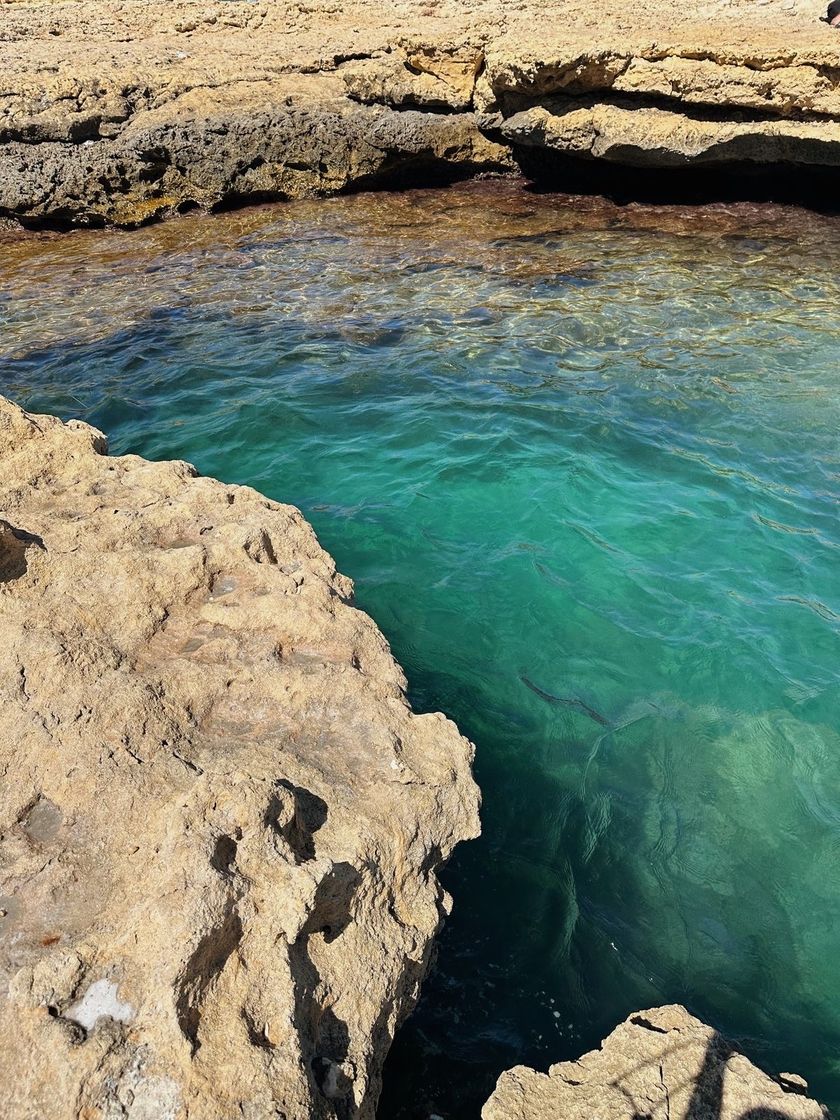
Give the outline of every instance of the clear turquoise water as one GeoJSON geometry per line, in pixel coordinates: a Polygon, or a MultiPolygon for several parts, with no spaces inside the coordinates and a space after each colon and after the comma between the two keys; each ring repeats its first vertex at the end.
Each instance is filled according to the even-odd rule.
{"type": "Polygon", "coordinates": [[[416,707],[445,710],[477,744],[477,775],[484,792],[484,838],[461,848],[444,877],[457,902],[422,1002],[389,1058],[382,1117],[474,1117],[501,1069],[522,1061],[544,1067],[593,1045],[630,1010],[677,1000],[712,1022],[770,1070],[798,1070],[831,1105],[840,1103],[840,656],[840,436],[837,309],[840,305],[840,231],[835,223],[772,211],[624,211],[495,185],[272,208],[130,234],[79,235],[0,244],[1,390],[31,408],[84,417],[110,432],[113,450],[190,459],[204,471],[301,505],[406,667],[416,707]]]}

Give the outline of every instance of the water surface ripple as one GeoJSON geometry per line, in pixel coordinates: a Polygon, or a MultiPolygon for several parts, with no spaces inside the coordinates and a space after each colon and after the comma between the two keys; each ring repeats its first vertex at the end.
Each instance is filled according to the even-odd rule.
{"type": "Polygon", "coordinates": [[[840,1101],[840,729],[840,524],[840,382],[836,317],[840,299],[840,230],[836,223],[777,210],[626,208],[528,193],[516,185],[474,185],[446,191],[348,198],[185,220],[148,231],[0,241],[1,390],[29,408],[85,418],[111,433],[113,450],[192,460],[204,472],[251,485],[303,508],[405,666],[418,709],[444,709],[477,744],[477,775],[484,792],[484,838],[460,849],[444,877],[457,902],[418,1011],[403,1031],[388,1062],[383,1117],[475,1118],[501,1069],[522,1061],[542,1067],[593,1045],[630,1010],[677,1000],[712,1022],[767,1068],[798,1070],[835,1108],[840,1101]]]}

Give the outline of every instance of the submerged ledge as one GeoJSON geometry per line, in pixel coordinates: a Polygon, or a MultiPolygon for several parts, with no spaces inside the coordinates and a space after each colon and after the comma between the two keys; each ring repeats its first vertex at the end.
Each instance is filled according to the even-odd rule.
{"type": "Polygon", "coordinates": [[[570,189],[569,158],[604,169],[619,194],[684,188],[678,177],[704,170],[702,197],[730,197],[746,170],[756,196],[834,204],[840,153],[840,34],[819,21],[824,6],[816,0],[735,0],[692,7],[665,0],[596,12],[581,0],[509,5],[497,0],[475,0],[469,7],[447,0],[416,9],[394,2],[368,6],[356,0],[264,3],[230,0],[133,3],[129,0],[77,0],[61,4],[12,0],[4,5],[0,50],[6,80],[0,98],[0,214],[34,226],[135,225],[197,207],[210,209],[267,199],[288,199],[381,185],[413,185],[525,170],[553,189],[570,189]]]}

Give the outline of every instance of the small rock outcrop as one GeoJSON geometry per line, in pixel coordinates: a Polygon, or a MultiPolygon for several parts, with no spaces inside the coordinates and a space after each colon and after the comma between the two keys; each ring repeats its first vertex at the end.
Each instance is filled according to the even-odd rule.
{"type": "Polygon", "coordinates": [[[602,1043],[601,1049],[587,1053],[578,1060],[556,1064],[545,1074],[520,1066],[503,1073],[482,1112],[483,1120],[629,1120],[829,1120],[828,1110],[807,1096],[807,1084],[794,1074],[783,1074],[771,1079],[717,1033],[676,1004],[633,1014],[602,1043]]]}
{"type": "Polygon", "coordinates": [[[384,1058],[397,1025],[413,1006],[448,899],[434,873],[457,841],[476,835],[478,795],[470,773],[472,747],[443,715],[413,715],[404,696],[405,681],[376,625],[351,603],[351,582],[339,574],[299,512],[244,488],[202,478],[188,464],[108,456],[104,436],[83,423],[30,415],[0,397],[0,1028],[4,1116],[9,1120],[253,1120],[373,1116],[384,1058]]]}
{"type": "Polygon", "coordinates": [[[30,223],[138,225],[157,216],[263,198],[291,198],[397,181],[409,183],[524,170],[562,188],[570,182],[568,163],[671,171],[708,167],[726,173],[734,169],[821,169],[836,195],[832,174],[840,164],[840,32],[820,22],[825,0],[726,0],[688,5],[675,0],[644,0],[599,8],[587,0],[436,0],[408,5],[397,0],[143,0],[1,0],[0,5],[0,214],[30,223]]]}

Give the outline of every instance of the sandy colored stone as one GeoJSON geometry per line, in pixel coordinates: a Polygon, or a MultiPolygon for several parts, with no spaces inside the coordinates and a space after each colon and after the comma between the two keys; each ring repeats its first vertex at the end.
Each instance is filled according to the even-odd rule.
{"type": "Polygon", "coordinates": [[[606,8],[584,0],[390,0],[375,4],[354,0],[46,0],[0,3],[0,213],[33,223],[132,225],[194,206],[211,208],[257,197],[293,198],[392,181],[412,182],[515,170],[520,150],[541,146],[580,158],[666,168],[700,162],[836,166],[840,132],[840,33],[821,22],[823,0],[722,0],[694,6],[675,0],[636,0],[606,8]],[[561,119],[525,127],[523,113],[561,119]]]}
{"type": "Polygon", "coordinates": [[[412,715],[404,696],[405,681],[376,625],[352,604],[352,591],[299,513],[251,490],[202,478],[185,462],[151,463],[135,456],[107,457],[104,436],[82,423],[29,415],[0,397],[0,1062],[5,1120],[211,1120],[373,1116],[383,1061],[396,1026],[413,1005],[448,898],[434,873],[458,840],[477,834],[477,791],[470,774],[471,747],[441,714],[412,715]]]}
{"type": "Polygon", "coordinates": [[[526,110],[505,120],[500,128],[505,138],[516,145],[634,166],[679,169],[693,164],[782,163],[836,167],[840,162],[836,124],[823,119],[805,122],[788,120],[715,122],[683,112],[670,112],[659,108],[629,107],[611,102],[587,101],[569,99],[526,110]]]}
{"type": "Polygon", "coordinates": [[[716,1032],[676,1004],[635,1013],[612,1032],[599,1049],[583,1055],[579,1060],[553,1065],[546,1075],[520,1065],[503,1073],[482,1112],[483,1120],[716,1120],[827,1120],[829,1114],[824,1107],[806,1096],[807,1085],[801,1078],[785,1073],[774,1079],[758,1069],[716,1032]]]}

